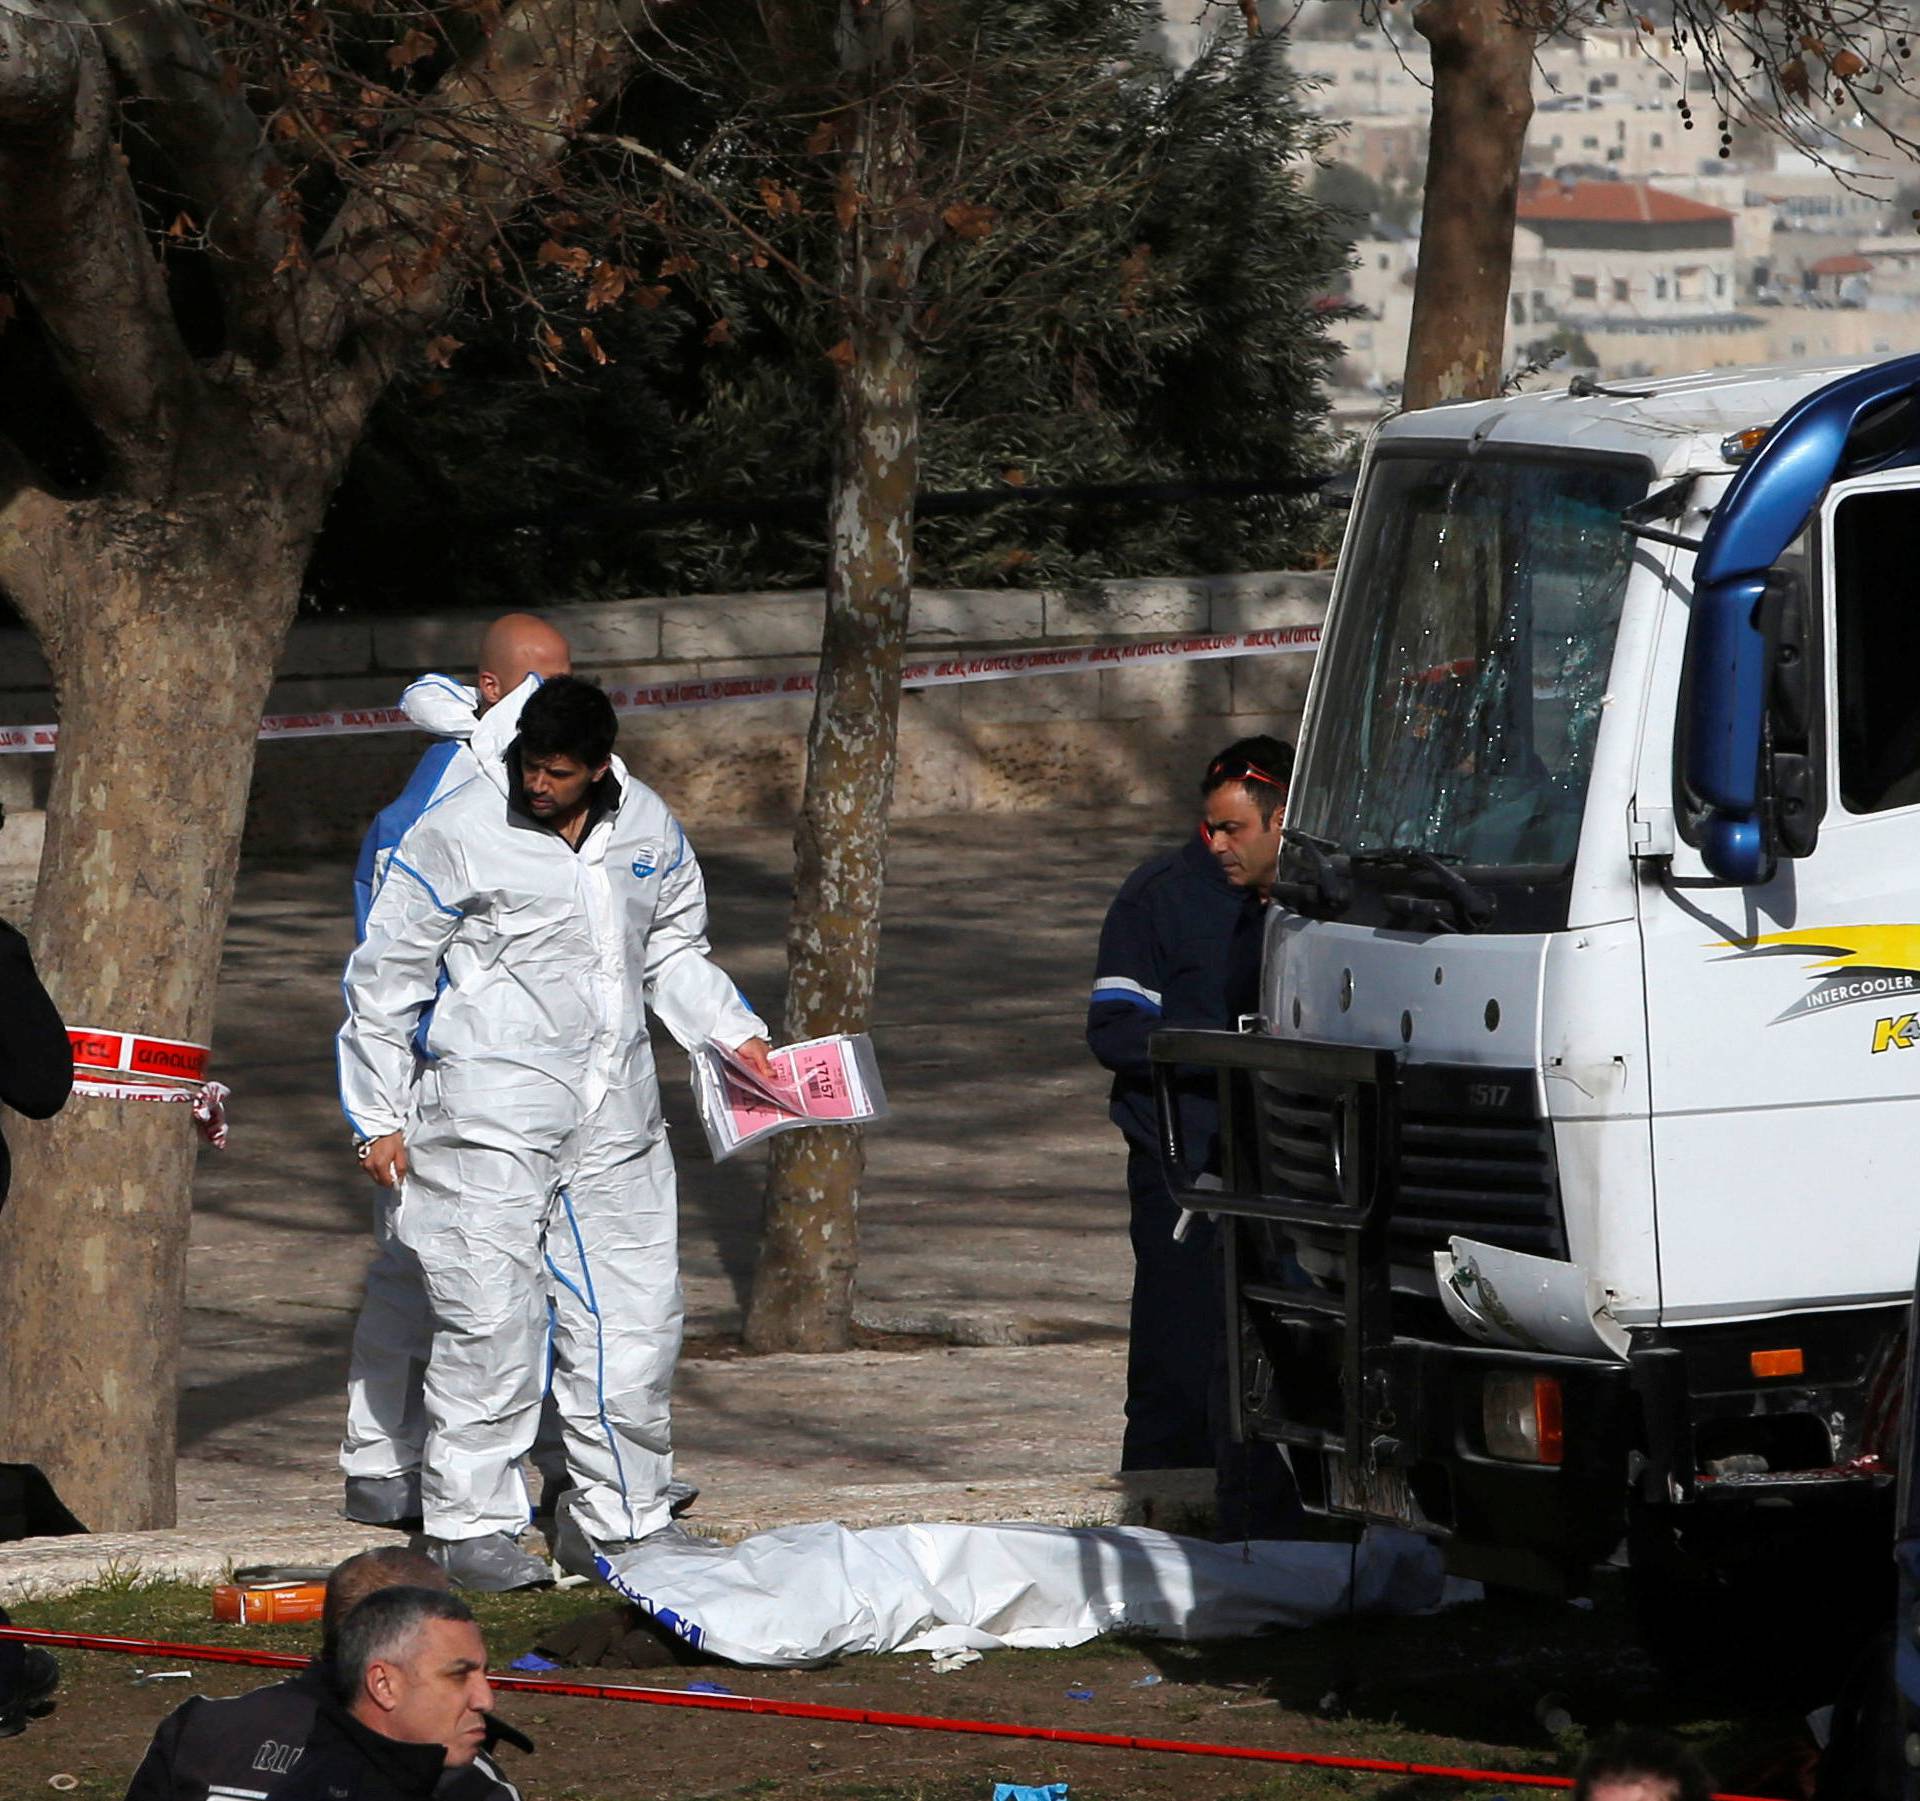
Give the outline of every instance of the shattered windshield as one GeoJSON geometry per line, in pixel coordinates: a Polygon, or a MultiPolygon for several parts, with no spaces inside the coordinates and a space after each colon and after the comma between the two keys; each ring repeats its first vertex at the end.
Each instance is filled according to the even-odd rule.
{"type": "Polygon", "coordinates": [[[1383,455],[1374,465],[1352,539],[1343,608],[1331,634],[1311,753],[1311,779],[1291,810],[1289,824],[1350,851],[1417,849],[1479,868],[1564,865],[1574,856],[1631,551],[1619,515],[1647,492],[1648,472],[1638,461],[1517,459],[1484,453],[1468,456],[1383,455]]]}

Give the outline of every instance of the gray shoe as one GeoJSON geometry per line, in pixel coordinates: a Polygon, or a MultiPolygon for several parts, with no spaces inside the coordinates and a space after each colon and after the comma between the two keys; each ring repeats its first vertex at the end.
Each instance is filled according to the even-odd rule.
{"type": "MultiPolygon", "coordinates": [[[[575,1486],[570,1476],[543,1475],[540,1494],[534,1510],[535,1519],[551,1518],[557,1521],[559,1508],[564,1498],[575,1486]]],[[[691,1509],[701,1493],[700,1486],[676,1477],[667,1484],[666,1493],[671,1517],[677,1517],[691,1509]]]]}
{"type": "Polygon", "coordinates": [[[709,1543],[674,1519],[644,1538],[601,1542],[592,1541],[574,1517],[567,1499],[563,1497],[556,1513],[554,1530],[550,1537],[554,1562],[567,1574],[599,1580],[596,1558],[615,1559],[639,1547],[705,1544],[709,1543]]]}
{"type": "Polygon", "coordinates": [[[422,1535],[414,1544],[443,1570],[454,1587],[480,1592],[497,1593],[550,1585],[553,1577],[547,1564],[526,1552],[504,1533],[497,1532],[470,1539],[450,1540],[422,1535]]]}
{"type": "Polygon", "coordinates": [[[385,1477],[347,1477],[344,1486],[343,1516],[348,1520],[363,1524],[417,1530],[422,1522],[421,1486],[419,1472],[414,1471],[385,1477]]]}

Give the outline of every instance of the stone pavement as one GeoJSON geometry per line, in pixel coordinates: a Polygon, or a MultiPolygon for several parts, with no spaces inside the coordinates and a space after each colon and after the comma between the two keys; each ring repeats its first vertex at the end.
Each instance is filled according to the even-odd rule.
{"type": "MultiPolygon", "coordinates": [[[[662,1077],[679,1149],[689,1348],[676,1388],[676,1459],[704,1491],[692,1523],[725,1538],[792,1521],[1026,1518],[1077,1523],[1160,1516],[1195,1492],[1179,1480],[1129,1492],[1116,1480],[1129,1272],[1122,1142],[1104,1117],[1104,1081],[1080,1037],[1100,918],[1122,874],[1181,827],[1156,809],[1098,810],[1071,793],[1044,815],[955,815],[901,824],[894,833],[874,1031],[894,1115],[869,1135],[857,1311],[870,1348],[835,1356],[744,1358],[735,1347],[756,1246],[763,1152],[713,1166],[687,1099],[684,1059],[662,1034],[662,1077]]],[[[179,1529],[167,1533],[28,1541],[0,1546],[0,1598],[90,1580],[109,1563],[207,1578],[237,1562],[330,1560],[382,1537],[338,1519],[337,1449],[348,1344],[368,1252],[369,1197],[335,1102],[331,1038],[339,1018],[338,974],[350,942],[347,862],[338,859],[244,869],[223,965],[214,1065],[235,1091],[231,1148],[199,1159],[180,1423],[179,1529]]],[[[791,846],[786,827],[712,825],[688,819],[712,897],[715,953],[771,1022],[779,1020],[791,846]]]]}

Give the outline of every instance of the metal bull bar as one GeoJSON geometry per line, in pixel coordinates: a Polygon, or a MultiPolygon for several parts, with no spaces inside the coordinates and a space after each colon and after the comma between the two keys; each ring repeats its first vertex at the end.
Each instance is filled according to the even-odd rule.
{"type": "Polygon", "coordinates": [[[1242,1295],[1279,1319],[1325,1331],[1332,1322],[1342,1332],[1341,1381],[1345,1417],[1340,1434],[1290,1419],[1275,1432],[1281,1443],[1345,1455],[1352,1467],[1369,1470],[1400,1461],[1385,1360],[1393,1341],[1388,1225],[1397,1181],[1399,1077],[1393,1052],[1205,1030],[1160,1030],[1149,1036],[1162,1168],[1174,1200],[1185,1209],[1267,1221],[1334,1237],[1341,1250],[1344,1294],[1258,1283],[1240,1287],[1233,1234],[1227,1233],[1228,1391],[1235,1436],[1242,1434],[1241,1340],[1237,1312],[1242,1295]],[[1331,1193],[1308,1193],[1276,1170],[1272,1138],[1278,1124],[1261,1091],[1279,1085],[1323,1108],[1331,1153],[1331,1193]],[[1221,1187],[1197,1187],[1187,1155],[1179,1113],[1178,1075],[1192,1070],[1213,1070],[1220,1089],[1221,1187]]]}

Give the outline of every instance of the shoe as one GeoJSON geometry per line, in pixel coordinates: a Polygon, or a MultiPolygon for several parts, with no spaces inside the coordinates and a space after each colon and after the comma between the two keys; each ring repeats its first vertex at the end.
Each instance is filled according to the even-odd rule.
{"type": "Polygon", "coordinates": [[[60,1666],[51,1653],[38,1646],[21,1646],[19,1661],[7,1660],[12,1667],[6,1670],[0,1701],[0,1740],[23,1733],[30,1719],[41,1717],[52,1710],[51,1698],[60,1682],[60,1666]]]}
{"type": "MultiPolygon", "coordinates": [[[[557,1519],[560,1504],[575,1485],[569,1475],[556,1476],[543,1474],[540,1493],[532,1515],[536,1519],[557,1519]]],[[[676,1477],[667,1484],[666,1493],[671,1517],[677,1517],[691,1509],[701,1494],[700,1486],[676,1477]]]]}
{"type": "Polygon", "coordinates": [[[564,1573],[595,1580],[600,1580],[597,1559],[613,1560],[638,1548],[710,1543],[674,1519],[643,1538],[594,1542],[576,1520],[567,1499],[563,1498],[556,1514],[554,1530],[550,1537],[553,1561],[564,1573]]]}
{"type": "Polygon", "coordinates": [[[421,1482],[418,1470],[384,1477],[352,1476],[345,1480],[343,1512],[345,1518],[356,1523],[418,1531],[422,1524],[421,1482]]]}
{"type": "Polygon", "coordinates": [[[526,1552],[505,1533],[497,1532],[469,1539],[451,1540],[422,1535],[413,1544],[443,1570],[453,1586],[477,1592],[498,1593],[551,1585],[552,1577],[548,1564],[526,1552]]]}

